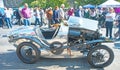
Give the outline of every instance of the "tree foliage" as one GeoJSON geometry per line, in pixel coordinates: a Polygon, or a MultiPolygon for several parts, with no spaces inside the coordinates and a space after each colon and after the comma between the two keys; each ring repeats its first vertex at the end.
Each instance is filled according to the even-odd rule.
{"type": "MultiPolygon", "coordinates": [[[[50,7],[61,6],[59,5],[64,4],[67,6],[65,7],[74,6],[80,6],[81,5],[82,6],[88,4],[99,5],[104,2],[108,0],[23,0],[22,6],[24,3],[28,3],[30,7],[33,7],[38,6],[43,8],[50,7]]],[[[120,0],[115,0],[118,1],[120,2],[120,0]]]]}
{"type": "Polygon", "coordinates": [[[89,4],[98,5],[108,0],[74,0],[78,2],[78,5],[84,5],[89,4]]]}
{"type": "Polygon", "coordinates": [[[120,2],[120,0],[115,0],[118,1],[120,2]]]}
{"type": "Polygon", "coordinates": [[[50,7],[61,6],[59,5],[64,4],[68,5],[67,2],[67,0],[23,0],[23,3],[21,4],[28,3],[30,7],[33,7],[38,6],[43,8],[50,7]]]}

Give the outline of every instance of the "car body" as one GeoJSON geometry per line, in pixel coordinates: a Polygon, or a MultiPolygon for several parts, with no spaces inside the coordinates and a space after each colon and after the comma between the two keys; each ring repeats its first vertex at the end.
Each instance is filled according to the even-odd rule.
{"type": "Polygon", "coordinates": [[[14,33],[12,33],[8,36],[9,38],[9,42],[13,42],[17,49],[16,51],[17,55],[20,59],[22,61],[25,63],[32,64],[30,63],[35,63],[39,58],[43,49],[48,50],[46,51],[50,52],[55,55],[61,55],[65,48],[66,49],[71,53],[70,49],[71,50],[74,50],[79,51],[84,54],[85,53],[87,53],[87,57],[88,63],[94,67],[105,67],[111,64],[114,58],[114,54],[112,50],[108,47],[106,45],[102,45],[102,43],[109,42],[104,38],[103,38],[99,32],[98,28],[97,28],[98,23],[97,21],[84,18],[74,17],[70,17],[68,21],[61,23],[61,25],[57,28],[52,28],[38,27],[30,28],[28,27],[22,28],[12,31],[14,33]],[[20,42],[18,43],[16,45],[16,42],[20,42]],[[106,55],[108,55],[107,57],[106,59],[106,55]]]}

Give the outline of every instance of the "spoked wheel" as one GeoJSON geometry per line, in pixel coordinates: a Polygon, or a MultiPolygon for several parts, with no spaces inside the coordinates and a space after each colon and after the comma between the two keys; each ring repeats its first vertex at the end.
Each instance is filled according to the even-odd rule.
{"type": "Polygon", "coordinates": [[[51,53],[53,53],[55,55],[59,55],[63,53],[64,49],[55,49],[57,50],[52,50],[51,53]]]}
{"type": "Polygon", "coordinates": [[[33,44],[29,42],[24,42],[20,44],[19,44],[16,51],[17,53],[18,58],[19,57],[21,61],[25,63],[30,64],[34,63],[39,59],[40,53],[39,49],[37,48],[38,47],[33,44]]]}
{"type": "Polygon", "coordinates": [[[51,52],[52,53],[56,55],[63,54],[61,53],[65,50],[61,47],[63,47],[63,44],[57,41],[56,41],[52,43],[51,42],[50,48],[52,49],[51,52]]]}
{"type": "Polygon", "coordinates": [[[114,54],[112,50],[106,46],[104,45],[100,45],[98,46],[97,46],[91,49],[88,54],[87,57],[89,64],[90,64],[94,67],[100,68],[105,67],[109,65],[113,62],[114,56],[114,54]]]}

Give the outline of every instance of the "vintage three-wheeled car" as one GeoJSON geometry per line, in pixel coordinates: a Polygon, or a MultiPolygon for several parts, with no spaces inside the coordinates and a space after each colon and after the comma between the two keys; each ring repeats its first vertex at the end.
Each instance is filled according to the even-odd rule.
{"type": "Polygon", "coordinates": [[[14,44],[13,45],[17,48],[16,51],[17,55],[22,62],[27,63],[29,64],[34,63],[40,58],[41,54],[41,53],[43,49],[49,52],[50,52],[55,55],[59,55],[63,53],[64,49],[74,50],[76,51],[80,51],[81,53],[85,53],[87,54],[86,58],[87,56],[88,63],[94,67],[105,67],[109,65],[113,62],[114,57],[114,53],[108,46],[101,44],[109,41],[104,38],[103,38],[101,33],[99,31],[98,27],[98,23],[97,21],[83,18],[74,17],[70,17],[68,21],[61,24],[58,28],[54,28],[40,27],[32,27],[34,28],[28,27],[22,27],[15,30],[11,31],[8,37],[9,37],[9,42],[14,44]]]}

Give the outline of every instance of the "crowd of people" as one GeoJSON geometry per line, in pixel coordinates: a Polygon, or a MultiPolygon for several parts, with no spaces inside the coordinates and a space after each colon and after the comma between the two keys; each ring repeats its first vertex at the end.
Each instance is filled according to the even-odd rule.
{"type": "Polygon", "coordinates": [[[25,3],[24,6],[24,8],[19,8],[16,10],[14,12],[12,8],[3,8],[5,9],[0,8],[0,26],[6,25],[8,28],[12,28],[13,26],[12,20],[14,17],[14,15],[17,20],[18,20],[16,24],[22,25],[22,24],[26,26],[30,26],[31,25],[30,18],[33,18],[33,16],[35,20],[34,23],[35,26],[39,25],[40,27],[44,25],[48,24],[49,29],[50,28],[52,24],[59,24],[64,20],[68,20],[70,16],[82,17],[84,18],[96,20],[99,22],[98,27],[106,27],[106,37],[112,38],[112,29],[114,24],[113,24],[116,20],[116,25],[117,25],[119,29],[115,36],[119,36],[119,40],[120,38],[120,19],[119,15],[120,15],[119,13],[115,13],[114,8],[93,8],[95,9],[88,8],[84,8],[81,6],[80,6],[76,9],[75,9],[72,7],[71,7],[68,9],[66,9],[64,4],[60,4],[62,5],[60,7],[56,6],[53,8],[51,7],[44,9],[41,8],[36,6],[35,8],[29,8],[27,3],[25,3]]]}

